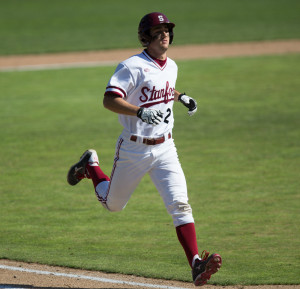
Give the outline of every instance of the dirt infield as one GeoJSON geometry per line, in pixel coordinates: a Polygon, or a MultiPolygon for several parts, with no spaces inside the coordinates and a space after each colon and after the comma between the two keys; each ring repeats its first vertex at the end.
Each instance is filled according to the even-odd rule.
{"type": "MultiPolygon", "coordinates": [[[[50,289],[69,288],[73,288],[77,289],[84,288],[159,288],[170,289],[195,288],[192,283],[153,279],[117,274],[108,274],[100,272],[80,270],[25,263],[7,260],[0,260],[0,288],[46,288],[50,289]]],[[[139,53],[142,49],[128,49],[126,50],[100,51],[89,52],[67,53],[35,55],[4,56],[0,57],[0,71],[31,70],[71,67],[83,67],[114,64],[134,54],[139,53]]],[[[231,57],[242,56],[295,53],[300,53],[300,40],[289,40],[285,41],[277,41],[242,43],[198,45],[176,46],[171,47],[167,55],[176,60],[231,57]]],[[[220,288],[232,289],[300,289],[300,285],[278,285],[244,286],[240,285],[232,286],[218,286],[206,285],[201,288],[208,289],[222,289],[220,288]]]]}
{"type": "MultiPolygon", "coordinates": [[[[80,67],[104,65],[109,65],[117,63],[135,54],[139,53],[142,49],[137,49],[116,50],[108,51],[97,51],[83,52],[61,53],[50,54],[30,55],[6,56],[0,56],[0,71],[19,70],[29,70],[66,67],[80,67]]],[[[254,42],[238,43],[216,44],[197,45],[171,46],[168,52],[168,56],[176,60],[217,58],[258,55],[277,54],[296,53],[300,53],[300,40],[284,40],[280,41],[274,41],[254,42]]]]}
{"type": "MultiPolygon", "coordinates": [[[[189,288],[196,288],[192,283],[154,279],[145,278],[118,274],[109,274],[93,271],[80,270],[42,265],[25,263],[6,260],[0,260],[0,284],[0,288],[40,288],[56,289],[63,288],[73,288],[77,289],[84,288],[104,288],[108,289],[119,288],[129,289],[136,288],[178,289],[189,288]],[[3,269],[1,266],[6,266],[10,269],[3,269]]],[[[300,285],[279,285],[249,286],[235,285],[237,286],[220,286],[206,285],[201,287],[204,289],[299,289],[300,285]]]]}

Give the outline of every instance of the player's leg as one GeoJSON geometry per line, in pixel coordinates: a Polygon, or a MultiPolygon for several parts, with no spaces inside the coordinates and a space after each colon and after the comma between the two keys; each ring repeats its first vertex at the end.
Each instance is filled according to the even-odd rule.
{"type": "Polygon", "coordinates": [[[212,274],[216,273],[220,267],[222,262],[220,255],[216,254],[209,256],[204,255],[203,260],[199,257],[194,221],[192,214],[192,210],[188,202],[187,189],[185,177],[179,162],[175,146],[169,146],[167,151],[160,150],[161,153],[158,164],[151,170],[150,175],[152,179],[163,199],[168,212],[171,214],[178,238],[186,254],[187,258],[192,270],[194,284],[197,286],[204,285],[212,274]]]}
{"type": "Polygon", "coordinates": [[[135,166],[127,159],[122,158],[122,154],[121,152],[119,159],[115,159],[113,167],[111,174],[111,178],[109,182],[102,182],[97,185],[95,189],[96,195],[99,201],[109,210],[114,212],[123,210],[127,204],[132,194],[141,180],[145,173],[142,173],[142,171],[134,169],[135,166]]]}
{"type": "Polygon", "coordinates": [[[110,178],[100,169],[97,153],[93,150],[89,150],[84,153],[80,160],[80,166],[78,166],[78,163],[72,166],[68,174],[68,180],[70,175],[75,178],[77,183],[83,178],[87,177],[92,179],[96,195],[98,199],[104,207],[111,211],[121,211],[126,205],[136,187],[149,168],[150,154],[146,154],[140,149],[144,146],[134,147],[131,146],[137,146],[131,142],[120,137],[117,143],[114,163],[110,178]],[[73,176],[74,171],[77,175],[73,176]],[[140,159],[143,154],[142,161],[140,159]],[[77,169],[80,167],[80,171],[77,169]]]}
{"type": "Polygon", "coordinates": [[[111,174],[110,182],[99,183],[96,188],[96,194],[107,207],[110,211],[120,211],[125,207],[132,194],[143,177],[149,169],[152,161],[151,153],[145,145],[137,144],[124,137],[121,135],[117,144],[113,168],[111,174]]]}
{"type": "Polygon", "coordinates": [[[157,152],[157,159],[155,167],[149,173],[152,180],[160,194],[169,213],[172,217],[178,238],[186,254],[189,263],[192,267],[193,259],[198,258],[198,251],[194,221],[192,214],[192,210],[188,202],[187,187],[185,177],[179,161],[174,143],[170,141],[168,146],[161,146],[157,152]]]}

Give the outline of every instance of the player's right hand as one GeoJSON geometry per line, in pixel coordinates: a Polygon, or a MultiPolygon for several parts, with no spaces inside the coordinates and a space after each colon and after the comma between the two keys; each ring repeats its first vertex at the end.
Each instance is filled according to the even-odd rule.
{"type": "Polygon", "coordinates": [[[139,109],[137,113],[137,117],[138,117],[144,122],[149,123],[147,124],[157,125],[161,122],[163,117],[163,113],[159,110],[154,109],[144,108],[143,107],[139,109]]]}

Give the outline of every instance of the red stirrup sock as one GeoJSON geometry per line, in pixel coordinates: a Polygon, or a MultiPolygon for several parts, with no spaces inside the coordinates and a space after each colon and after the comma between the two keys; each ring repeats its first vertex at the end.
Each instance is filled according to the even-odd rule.
{"type": "Polygon", "coordinates": [[[194,223],[189,223],[187,224],[181,225],[177,227],[176,228],[176,232],[179,240],[184,250],[191,268],[192,267],[194,255],[198,255],[198,249],[196,237],[196,233],[194,223]]]}
{"type": "Polygon", "coordinates": [[[95,188],[101,182],[106,181],[110,181],[110,179],[107,175],[106,176],[98,165],[96,166],[91,166],[88,164],[87,163],[86,168],[93,182],[95,188]]]}

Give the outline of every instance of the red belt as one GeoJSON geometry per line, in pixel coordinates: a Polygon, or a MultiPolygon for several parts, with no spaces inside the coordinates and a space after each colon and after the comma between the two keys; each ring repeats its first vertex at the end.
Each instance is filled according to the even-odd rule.
{"type": "MultiPolygon", "coordinates": [[[[155,138],[143,138],[143,144],[150,145],[155,145],[163,143],[165,140],[165,136],[161,136],[163,137],[155,138]]],[[[136,135],[132,135],[130,138],[130,140],[136,142],[138,137],[136,135]]],[[[171,137],[171,133],[168,133],[168,139],[172,138],[171,137]]]]}

